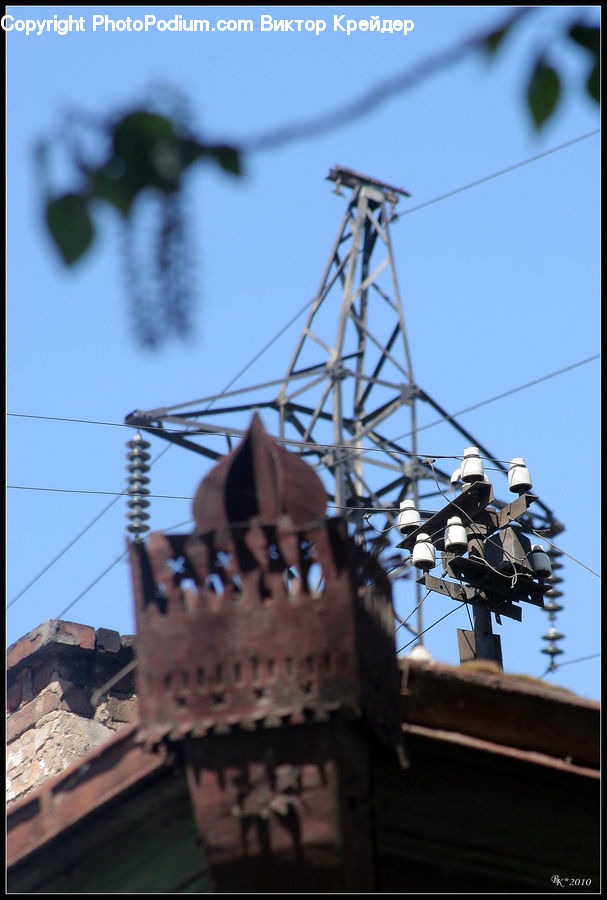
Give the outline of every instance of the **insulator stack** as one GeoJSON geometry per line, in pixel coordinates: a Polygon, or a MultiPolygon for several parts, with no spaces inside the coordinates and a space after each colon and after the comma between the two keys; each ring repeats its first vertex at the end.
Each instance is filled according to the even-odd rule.
{"type": "Polygon", "coordinates": [[[552,570],[551,576],[545,579],[545,583],[553,585],[545,594],[546,603],[544,609],[548,613],[550,624],[548,632],[542,639],[549,642],[547,647],[543,648],[541,652],[550,656],[551,661],[549,670],[556,668],[554,660],[556,656],[562,654],[563,650],[557,646],[556,641],[563,639],[564,635],[559,633],[555,625],[557,612],[562,611],[563,607],[557,600],[564,595],[557,587],[564,580],[558,576],[558,570],[564,567],[558,560],[563,554],[553,547],[546,553],[549,557],[552,570]]]}
{"type": "Polygon", "coordinates": [[[126,492],[129,496],[127,518],[129,522],[127,530],[134,535],[136,540],[140,538],[142,534],[149,530],[149,526],[145,523],[150,517],[145,510],[150,506],[150,502],[145,497],[150,494],[147,486],[150,480],[146,475],[150,468],[148,464],[151,456],[147,451],[151,445],[137,432],[133,440],[127,442],[128,451],[126,458],[128,462],[127,469],[129,473],[127,480],[128,487],[126,492]]]}

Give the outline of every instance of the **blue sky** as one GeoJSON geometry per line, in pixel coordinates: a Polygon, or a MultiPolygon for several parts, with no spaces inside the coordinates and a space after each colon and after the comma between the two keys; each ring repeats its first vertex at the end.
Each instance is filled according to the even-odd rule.
{"type": "MultiPolygon", "coordinates": [[[[415,382],[452,415],[503,393],[509,395],[463,414],[459,421],[500,460],[524,456],[540,496],[566,528],[555,541],[565,552],[559,630],[564,633],[562,667],[546,678],[590,698],[599,698],[599,405],[599,362],[596,358],[519,392],[510,390],[599,354],[599,133],[599,120],[597,108],[582,92],[586,54],[562,38],[562,24],[576,18],[598,21],[598,7],[541,7],[511,35],[492,63],[478,53],[429,76],[344,126],[244,156],[245,175],[238,179],[202,163],[188,175],[186,196],[197,300],[193,332],[188,342],[171,341],[153,354],[140,349],[131,334],[121,262],[121,234],[113,215],[100,209],[94,248],[70,271],[63,266],[45,231],[33,152],[38,139],[58,138],[73,110],[104,116],[140,104],[163,87],[185,95],[192,131],[211,141],[245,144],[256,136],[342,108],[379,83],[502,21],[511,7],[7,7],[14,20],[84,17],[85,32],[7,33],[7,485],[7,645],[48,619],[61,617],[130,634],[134,631],[130,577],[126,561],[113,564],[125,548],[126,505],[122,499],[103,512],[126,481],[125,414],[218,394],[316,293],[345,209],[324,178],[336,163],[405,188],[412,197],[400,201],[392,238],[415,382]],[[92,31],[93,15],[140,18],[145,14],[169,18],[252,19],[253,32],[176,33],[92,31]],[[565,75],[562,101],[539,135],[532,127],[523,99],[529,67],[542,48],[565,75]],[[407,34],[334,31],[333,16],[349,19],[407,19],[416,26],[407,34]],[[323,33],[260,31],[261,16],[327,21],[323,33]],[[562,149],[432,204],[422,205],[566,143],[562,149]]],[[[538,676],[547,668],[541,637],[550,625],[546,613],[525,605],[522,623],[506,621],[493,629],[501,635],[505,671],[538,676]]],[[[152,467],[152,494],[190,498],[209,467],[203,458],[174,447],[152,467]]],[[[236,388],[283,377],[304,323],[301,317],[251,366],[236,388]]],[[[458,663],[456,629],[470,627],[463,609],[431,628],[424,643],[437,660],[458,663]]],[[[450,427],[439,425],[419,431],[420,454],[460,457],[468,443],[450,427]]],[[[162,531],[192,518],[188,500],[154,499],[151,528],[162,531]]],[[[424,602],[424,627],[431,626],[453,606],[433,593],[424,602]]],[[[58,152],[51,158],[54,184],[67,190],[71,172],[58,152]]],[[[404,616],[413,608],[413,588],[408,581],[398,588],[397,607],[404,616]]],[[[400,435],[408,428],[404,411],[390,426],[400,435]]],[[[431,425],[437,414],[422,409],[419,424],[431,425]]],[[[154,458],[167,445],[153,441],[154,458]]]]}

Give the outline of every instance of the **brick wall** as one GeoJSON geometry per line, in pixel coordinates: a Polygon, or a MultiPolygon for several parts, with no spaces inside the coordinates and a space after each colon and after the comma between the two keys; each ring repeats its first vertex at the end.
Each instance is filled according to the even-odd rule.
{"type": "Polygon", "coordinates": [[[91,695],[118,674],[133,658],[133,636],[120,636],[117,632],[63,621],[52,620],[41,625],[7,649],[7,802],[9,806],[40,786],[48,778],[60,772],[91,749],[101,744],[126,724],[137,719],[137,701],[134,690],[134,674],[132,670],[104,692],[93,707],[91,695]]]}

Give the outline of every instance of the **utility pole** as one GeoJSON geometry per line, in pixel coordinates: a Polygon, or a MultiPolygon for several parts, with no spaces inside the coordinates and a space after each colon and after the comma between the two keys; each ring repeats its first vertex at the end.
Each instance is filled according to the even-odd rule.
{"type": "Polygon", "coordinates": [[[367,501],[374,492],[365,484],[361,447],[365,438],[388,450],[387,443],[376,431],[380,424],[403,406],[410,408],[409,421],[412,437],[412,454],[416,456],[414,419],[415,385],[389,231],[392,213],[400,196],[408,196],[406,191],[336,166],[327,177],[336,184],[335,193],[350,191],[349,201],[318,291],[309,313],[278,395],[281,421],[281,437],[287,437],[286,425],[289,421],[300,433],[303,441],[312,439],[330,408],[333,427],[332,439],[336,449],[351,446],[352,450],[343,454],[329,453],[327,463],[335,478],[335,502],[338,507],[361,500],[367,501]],[[325,356],[325,374],[329,380],[325,403],[306,406],[293,402],[307,393],[318,373],[312,373],[303,386],[294,380],[302,371],[302,361],[318,361],[319,355],[325,356]],[[322,320],[322,312],[330,308],[336,293],[341,295],[335,339],[327,345],[329,322],[322,320]]]}
{"type": "MultiPolygon", "coordinates": [[[[129,413],[125,423],[216,461],[224,455],[214,435],[225,433],[230,451],[232,437],[244,437],[243,414],[258,410],[269,433],[312,464],[324,479],[337,515],[345,516],[359,543],[367,544],[386,561],[393,549],[401,503],[412,502],[417,510],[422,500],[440,495],[451,484],[450,475],[432,461],[431,465],[418,456],[417,411],[422,401],[482,452],[497,469],[508,470],[415,382],[390,232],[397,204],[409,196],[408,191],[338,165],[327,175],[338,197],[346,200],[346,207],[320,283],[284,376],[263,383],[162,408],[129,413]],[[385,517],[381,528],[370,522],[372,514],[385,517]],[[422,479],[430,486],[423,495],[419,493],[422,479]]],[[[533,512],[523,513],[527,523],[552,535],[563,529],[549,509],[537,498],[533,512]]],[[[424,631],[420,584],[415,583],[416,621],[404,625],[421,643],[424,631]]],[[[392,580],[406,576],[406,565],[389,566],[392,580]]]]}
{"type": "Polygon", "coordinates": [[[484,473],[478,453],[474,447],[464,453],[464,466],[467,458],[475,462],[477,471],[467,474],[462,465],[463,492],[423,523],[416,524],[412,509],[407,510],[411,523],[402,522],[401,530],[407,536],[396,546],[411,551],[412,564],[424,573],[417,581],[429,590],[473,606],[473,630],[458,629],[458,643],[461,662],[477,659],[491,660],[503,667],[500,638],[493,633],[491,614],[499,624],[502,616],[522,621],[521,600],[545,609],[544,595],[552,589],[550,559],[540,545],[533,545],[520,526],[519,521],[538,497],[530,492],[531,480],[522,458],[513,459],[509,471],[510,490],[519,494],[516,500],[496,511],[489,507],[494,501],[493,490],[484,473]],[[435,552],[441,551],[443,573],[440,579],[428,573],[435,567],[435,552]]]}

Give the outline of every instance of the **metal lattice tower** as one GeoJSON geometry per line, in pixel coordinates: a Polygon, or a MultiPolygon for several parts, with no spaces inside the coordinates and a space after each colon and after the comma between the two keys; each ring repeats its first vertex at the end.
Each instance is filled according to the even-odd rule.
{"type": "Polygon", "coordinates": [[[302,441],[320,442],[316,436],[324,423],[332,423],[324,461],[335,478],[335,503],[338,508],[364,506],[380,507],[387,489],[375,488],[365,479],[364,462],[373,463],[363,456],[363,447],[367,442],[387,456],[388,464],[403,476],[403,457],[389,447],[390,441],[379,432],[381,424],[404,405],[410,412],[408,428],[412,435],[412,455],[416,456],[415,439],[415,387],[389,232],[390,217],[400,195],[408,196],[405,191],[363,177],[342,168],[335,168],[328,177],[337,183],[337,193],[344,185],[351,190],[350,200],[320,286],[278,395],[281,437],[286,437],[286,427],[289,422],[298,430],[302,441]],[[320,315],[330,305],[333,320],[337,306],[334,297],[338,294],[339,310],[334,338],[331,344],[320,315]],[[324,382],[319,402],[307,399],[320,381],[324,382]],[[309,359],[322,359],[322,372],[318,373],[318,365],[305,369],[306,352],[309,359]]]}
{"type": "MultiPolygon", "coordinates": [[[[397,202],[408,192],[339,166],[331,170],[327,178],[336,184],[335,193],[347,198],[347,207],[320,284],[284,378],[166,408],[130,413],[125,422],[215,460],[224,454],[213,447],[212,434],[244,435],[248,422],[237,418],[254,410],[267,411],[264,423],[267,431],[316,466],[339,515],[345,515],[361,542],[373,540],[377,553],[386,555],[400,537],[396,525],[400,501],[411,497],[419,509],[419,481],[430,477],[432,488],[424,497],[439,496],[436,481],[450,487],[450,474],[417,457],[416,403],[427,402],[504,473],[508,469],[415,384],[389,229],[397,202]],[[371,528],[367,522],[374,511],[385,515],[383,528],[371,528]],[[239,397],[238,405],[209,408],[220,399],[224,401],[239,397]],[[407,445],[393,438],[394,434],[407,436],[407,445]]],[[[539,503],[542,513],[527,513],[534,526],[554,535],[561,529],[548,508],[539,503]]],[[[405,626],[421,641],[422,613],[419,607],[415,626],[405,626]]],[[[392,577],[402,576],[405,565],[392,568],[392,577]]],[[[418,605],[421,587],[416,583],[418,605]]]]}

